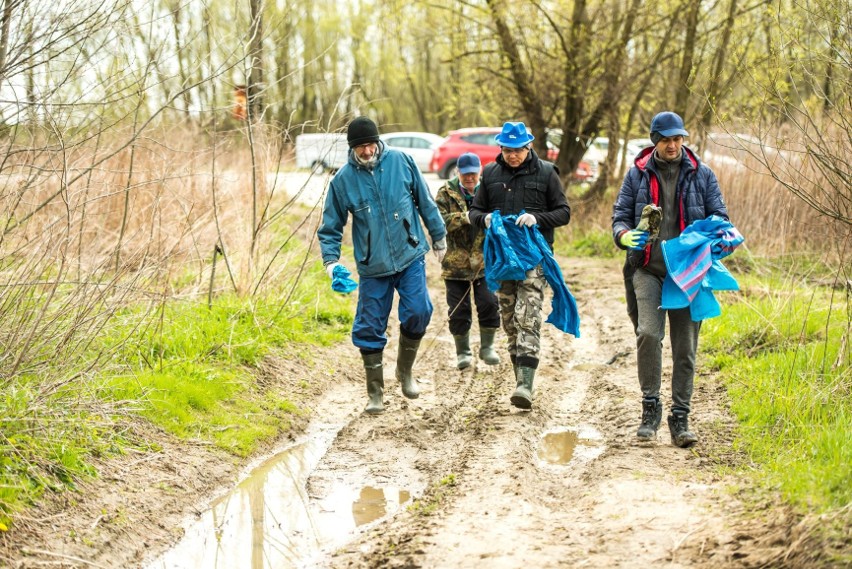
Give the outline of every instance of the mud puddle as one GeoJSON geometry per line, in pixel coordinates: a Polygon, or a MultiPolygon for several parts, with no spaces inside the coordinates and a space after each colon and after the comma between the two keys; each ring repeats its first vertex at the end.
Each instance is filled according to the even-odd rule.
{"type": "Polygon", "coordinates": [[[554,429],[544,434],[537,450],[537,455],[540,461],[551,465],[566,466],[573,463],[588,462],[598,457],[604,452],[603,435],[593,428],[585,426],[554,429]]]}
{"type": "Polygon", "coordinates": [[[298,442],[263,462],[230,492],[212,502],[209,509],[187,528],[181,541],[146,567],[150,569],[214,569],[240,567],[262,568],[307,566],[324,548],[342,545],[350,538],[356,527],[371,523],[399,510],[412,497],[405,488],[368,486],[356,487],[341,480],[321,499],[307,495],[306,482],[344,424],[322,424],[315,427],[298,442]]]}

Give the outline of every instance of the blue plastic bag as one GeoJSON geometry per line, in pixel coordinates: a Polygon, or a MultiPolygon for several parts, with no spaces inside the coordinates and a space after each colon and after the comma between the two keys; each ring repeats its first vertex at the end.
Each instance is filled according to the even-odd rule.
{"type": "Polygon", "coordinates": [[[575,299],[566,285],[560,268],[553,255],[549,245],[537,226],[527,227],[515,225],[516,215],[501,216],[498,209],[491,213],[491,224],[487,231],[484,245],[485,275],[487,285],[492,292],[499,289],[500,281],[513,280],[524,280],[528,271],[541,264],[545,278],[553,291],[552,310],[546,321],[562,331],[580,338],[580,321],[575,299]]]}
{"type": "Polygon", "coordinates": [[[336,292],[348,294],[355,290],[358,286],[357,282],[350,278],[352,273],[342,265],[338,265],[333,269],[332,289],[336,292]]]}

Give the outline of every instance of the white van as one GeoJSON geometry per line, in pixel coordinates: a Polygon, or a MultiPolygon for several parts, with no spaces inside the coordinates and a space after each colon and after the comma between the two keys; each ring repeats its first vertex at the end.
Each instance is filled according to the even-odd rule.
{"type": "Polygon", "coordinates": [[[297,169],[310,169],[315,172],[322,172],[328,170],[337,170],[347,163],[349,149],[345,133],[312,133],[297,135],[295,141],[295,160],[297,169]]]}

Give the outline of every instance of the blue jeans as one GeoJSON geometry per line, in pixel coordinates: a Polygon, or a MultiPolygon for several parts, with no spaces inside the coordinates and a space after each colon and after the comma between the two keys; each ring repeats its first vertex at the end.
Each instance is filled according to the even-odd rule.
{"type": "Polygon", "coordinates": [[[361,277],[359,287],[359,297],[352,332],[352,343],[362,351],[375,352],[383,350],[387,342],[386,331],[396,289],[399,298],[398,311],[401,333],[410,339],[419,340],[424,336],[434,310],[427,289],[424,257],[420,257],[402,271],[393,275],[377,278],[361,277]]]}

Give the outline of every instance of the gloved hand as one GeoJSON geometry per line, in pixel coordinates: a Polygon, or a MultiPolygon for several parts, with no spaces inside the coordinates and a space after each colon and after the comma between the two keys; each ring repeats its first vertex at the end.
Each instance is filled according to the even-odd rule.
{"type": "Polygon", "coordinates": [[[527,227],[531,227],[537,224],[537,221],[534,215],[529,213],[521,213],[517,218],[515,222],[517,226],[527,227]]]}
{"type": "Polygon", "coordinates": [[[447,243],[446,236],[440,240],[434,243],[433,244],[433,251],[438,259],[439,263],[442,262],[447,250],[447,243]]]}
{"type": "MultiPolygon", "coordinates": [[[[489,213],[485,216],[485,220],[484,220],[486,228],[490,228],[491,220],[491,213],[489,213]]],[[[472,224],[471,219],[471,217],[472,211],[468,211],[468,222],[472,224]]]]}
{"type": "Polygon", "coordinates": [[[629,249],[636,250],[643,250],[646,244],[649,236],[648,231],[643,231],[635,229],[624,232],[619,239],[620,244],[629,249]]]}
{"type": "Polygon", "coordinates": [[[339,293],[348,294],[355,290],[357,287],[357,282],[350,278],[352,273],[343,265],[339,263],[332,263],[330,266],[331,270],[330,273],[332,280],[332,290],[339,293]]]}
{"type": "Polygon", "coordinates": [[[337,262],[334,262],[330,263],[325,266],[325,270],[329,278],[332,279],[334,278],[334,269],[339,266],[346,268],[341,263],[337,262]]]}

